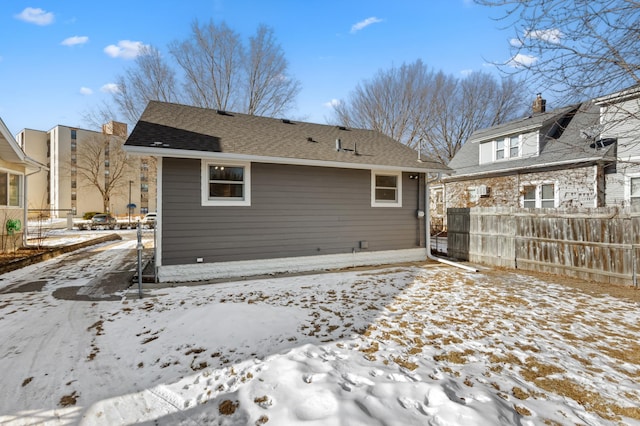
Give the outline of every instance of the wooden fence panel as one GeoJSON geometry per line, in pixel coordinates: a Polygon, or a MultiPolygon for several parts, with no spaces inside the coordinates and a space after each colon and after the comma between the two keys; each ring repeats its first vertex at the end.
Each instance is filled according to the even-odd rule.
{"type": "Polygon", "coordinates": [[[563,275],[606,283],[637,285],[636,275],[640,268],[640,207],[626,208],[609,207],[594,209],[538,209],[492,208],[448,209],[449,230],[449,256],[487,265],[506,267],[563,275]],[[468,238],[468,246],[464,246],[463,235],[468,238]],[[462,256],[466,247],[467,257],[462,256]]]}
{"type": "Polygon", "coordinates": [[[470,215],[469,260],[473,262],[481,263],[494,266],[515,268],[515,228],[515,219],[510,208],[471,209],[470,215]]]}
{"type": "Polygon", "coordinates": [[[447,210],[447,256],[454,259],[465,260],[469,260],[469,255],[470,209],[466,208],[451,208],[447,210]]]}

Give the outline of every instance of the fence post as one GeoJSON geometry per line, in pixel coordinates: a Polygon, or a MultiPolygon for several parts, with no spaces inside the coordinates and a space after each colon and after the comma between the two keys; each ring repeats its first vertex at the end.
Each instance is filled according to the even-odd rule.
{"type": "Polygon", "coordinates": [[[142,240],[142,235],[141,224],[142,223],[138,222],[137,229],[137,256],[138,282],[139,298],[142,298],[142,251],[143,247],[142,240]]]}

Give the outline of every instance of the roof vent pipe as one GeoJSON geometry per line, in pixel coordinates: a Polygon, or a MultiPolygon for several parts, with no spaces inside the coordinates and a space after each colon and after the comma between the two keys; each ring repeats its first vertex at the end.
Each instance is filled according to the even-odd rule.
{"type": "Polygon", "coordinates": [[[341,141],[338,137],[335,142],[336,142],[336,151],[342,151],[342,148],[341,141]]]}

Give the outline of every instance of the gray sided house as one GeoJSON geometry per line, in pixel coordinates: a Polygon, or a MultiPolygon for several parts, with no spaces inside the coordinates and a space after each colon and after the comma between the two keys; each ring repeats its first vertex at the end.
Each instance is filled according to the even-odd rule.
{"type": "Polygon", "coordinates": [[[325,269],[350,266],[425,259],[425,214],[428,174],[448,171],[446,167],[428,158],[418,158],[417,152],[375,131],[260,117],[168,103],[150,102],[125,144],[125,149],[132,153],[155,156],[158,160],[158,220],[156,250],[156,268],[159,281],[205,280],[220,277],[325,269]]]}
{"type": "Polygon", "coordinates": [[[596,129],[600,120],[600,107],[594,102],[587,102],[550,111],[544,111],[544,105],[528,117],[474,132],[449,164],[453,174],[444,178],[446,208],[465,207],[513,207],[536,208],[599,207],[605,205],[605,175],[615,173],[616,139],[602,136],[596,129]]]}

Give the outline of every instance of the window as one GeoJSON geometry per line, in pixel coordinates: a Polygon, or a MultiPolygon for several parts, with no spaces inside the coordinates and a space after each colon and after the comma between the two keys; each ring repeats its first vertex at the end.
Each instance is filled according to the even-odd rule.
{"type": "Polygon", "coordinates": [[[141,183],[140,187],[140,191],[145,193],[148,192],[148,184],[144,183],[141,183]]]}
{"type": "Polygon", "coordinates": [[[519,136],[514,136],[509,138],[509,146],[510,152],[509,157],[512,158],[519,157],[520,147],[520,140],[519,136]]]}
{"type": "Polygon", "coordinates": [[[630,198],[629,196],[630,205],[634,206],[639,205],[640,205],[640,177],[631,177],[630,180],[630,198]]]}
{"type": "Polygon", "coordinates": [[[0,206],[21,207],[22,178],[21,175],[0,171],[0,206]]]}
{"type": "Polygon", "coordinates": [[[496,141],[496,160],[504,159],[505,157],[505,151],[504,142],[503,140],[500,140],[496,141]]]}
{"type": "Polygon", "coordinates": [[[384,173],[372,171],[372,207],[402,207],[402,177],[401,173],[384,173]]]}
{"type": "Polygon", "coordinates": [[[527,208],[556,208],[556,201],[555,184],[551,183],[544,183],[537,185],[527,185],[522,188],[522,207],[527,208]]]}
{"type": "Polygon", "coordinates": [[[433,196],[434,201],[436,208],[435,210],[436,214],[441,216],[445,214],[444,207],[444,196],[443,191],[442,189],[438,189],[434,191],[433,196]]]}
{"type": "Polygon", "coordinates": [[[526,208],[535,208],[536,206],[536,187],[534,186],[525,186],[524,188],[523,203],[523,207],[526,208]]]}
{"type": "Polygon", "coordinates": [[[202,174],[202,205],[215,206],[250,206],[250,163],[231,163],[215,161],[203,161],[202,174]]]}
{"type": "Polygon", "coordinates": [[[520,158],[521,154],[521,140],[520,135],[516,135],[494,141],[495,147],[495,161],[506,159],[520,158]]]}
{"type": "Polygon", "coordinates": [[[540,189],[541,195],[541,208],[555,208],[555,203],[554,184],[543,184],[540,189]]]}
{"type": "Polygon", "coordinates": [[[77,131],[72,129],[71,132],[71,139],[77,139],[77,131]]]}

